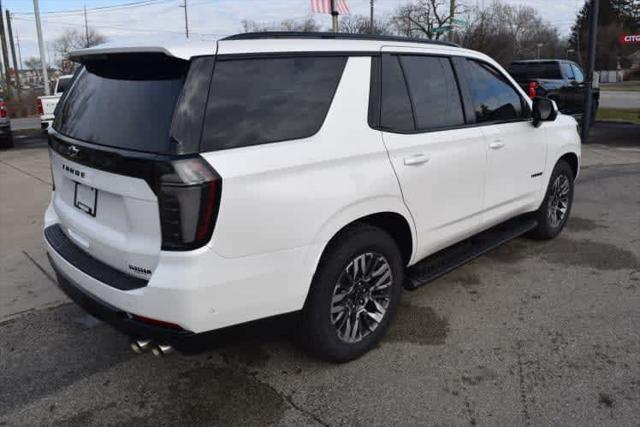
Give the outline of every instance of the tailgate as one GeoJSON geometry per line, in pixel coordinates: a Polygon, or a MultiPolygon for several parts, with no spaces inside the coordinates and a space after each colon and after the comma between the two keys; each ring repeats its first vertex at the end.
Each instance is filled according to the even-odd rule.
{"type": "Polygon", "coordinates": [[[58,102],[60,98],[59,96],[52,96],[50,97],[40,97],[41,101],[43,110],[43,115],[53,115],[58,102]]]}
{"type": "Polygon", "coordinates": [[[144,179],[121,175],[90,167],[74,161],[51,149],[51,164],[55,188],[53,202],[53,207],[59,219],[63,232],[79,247],[91,256],[120,271],[140,278],[149,279],[157,264],[161,248],[161,233],[157,197],[144,179]]]}

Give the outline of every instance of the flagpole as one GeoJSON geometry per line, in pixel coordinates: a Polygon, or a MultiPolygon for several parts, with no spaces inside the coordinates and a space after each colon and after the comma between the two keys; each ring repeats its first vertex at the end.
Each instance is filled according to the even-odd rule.
{"type": "Polygon", "coordinates": [[[332,25],[332,31],[334,32],[338,32],[338,13],[335,6],[335,1],[337,0],[331,0],[331,5],[332,25]]]}

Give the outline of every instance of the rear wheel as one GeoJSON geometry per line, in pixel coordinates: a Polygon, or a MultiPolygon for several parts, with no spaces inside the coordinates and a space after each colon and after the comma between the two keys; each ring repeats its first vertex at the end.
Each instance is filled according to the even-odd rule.
{"type": "Polygon", "coordinates": [[[548,188],[544,200],[535,215],[538,222],[538,227],[531,232],[532,237],[540,239],[551,239],[557,236],[563,229],[569,217],[572,205],[574,188],[574,174],[572,169],[566,161],[560,160],[556,165],[552,173],[548,188]]]}
{"type": "Polygon", "coordinates": [[[365,225],[356,225],[345,232],[329,245],[322,258],[315,275],[309,295],[303,311],[299,337],[303,345],[317,355],[330,361],[343,362],[356,358],[368,351],[381,339],[396,311],[404,275],[404,265],[397,245],[391,236],[381,229],[365,225]]]}

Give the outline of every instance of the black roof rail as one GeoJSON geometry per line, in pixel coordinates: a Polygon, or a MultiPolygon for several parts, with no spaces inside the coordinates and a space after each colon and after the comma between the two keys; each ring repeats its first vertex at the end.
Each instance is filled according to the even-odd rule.
{"type": "Polygon", "coordinates": [[[221,39],[222,40],[246,40],[269,39],[325,39],[348,40],[390,41],[418,43],[456,47],[460,47],[459,45],[451,42],[445,41],[425,39],[420,39],[396,36],[373,35],[367,34],[355,34],[327,32],[299,32],[277,31],[267,31],[265,32],[252,32],[235,34],[221,39]]]}

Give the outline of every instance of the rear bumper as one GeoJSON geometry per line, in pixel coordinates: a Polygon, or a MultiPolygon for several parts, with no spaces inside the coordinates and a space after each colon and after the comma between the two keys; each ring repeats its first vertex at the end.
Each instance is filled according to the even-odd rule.
{"type": "Polygon", "coordinates": [[[178,331],[146,324],[133,319],[130,314],[95,297],[85,291],[59,268],[53,260],[50,254],[48,254],[49,261],[57,275],[58,287],[72,300],[90,314],[99,319],[109,324],[118,330],[134,338],[151,339],[159,343],[177,346],[184,345],[199,335],[189,331],[178,331]]]}
{"type": "MultiPolygon", "coordinates": [[[[44,234],[43,243],[52,265],[60,277],[99,306],[107,306],[109,315],[99,315],[130,335],[148,337],[157,330],[137,326],[132,330],[132,314],[175,324],[195,335],[298,310],[303,306],[317,259],[320,255],[323,246],[304,247],[241,258],[223,258],[209,247],[187,252],[161,252],[153,273],[144,287],[125,289],[114,286],[93,268],[87,268],[62,250],[57,250],[44,234]]],[[[61,223],[51,203],[45,215],[45,229],[61,223]]],[[[65,234],[67,226],[61,225],[65,234]]],[[[184,338],[182,334],[176,338],[184,338]]]]}

